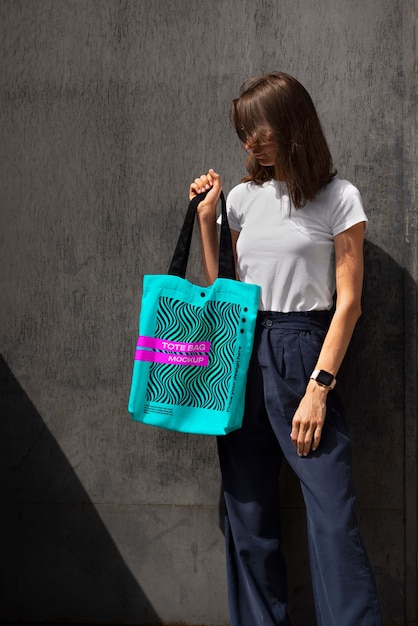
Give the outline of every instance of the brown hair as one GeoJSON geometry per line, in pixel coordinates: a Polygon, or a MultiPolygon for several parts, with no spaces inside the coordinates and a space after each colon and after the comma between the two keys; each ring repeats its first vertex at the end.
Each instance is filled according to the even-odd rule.
{"type": "MultiPolygon", "coordinates": [[[[305,205],[307,200],[313,200],[321,188],[329,182],[334,175],[331,154],[322,130],[320,122],[311,98],[305,88],[293,77],[281,72],[273,72],[247,81],[241,87],[240,96],[232,102],[231,113],[232,122],[239,137],[244,143],[248,141],[254,146],[260,145],[266,141],[274,139],[279,145],[276,163],[285,178],[294,206],[299,208],[305,205]]],[[[247,160],[248,175],[242,180],[261,184],[273,178],[275,174],[275,166],[262,166],[251,153],[247,160]]]]}

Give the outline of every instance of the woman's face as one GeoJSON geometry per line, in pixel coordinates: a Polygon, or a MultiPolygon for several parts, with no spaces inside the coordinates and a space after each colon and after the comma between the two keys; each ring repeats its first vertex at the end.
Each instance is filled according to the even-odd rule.
{"type": "Polygon", "coordinates": [[[276,163],[279,147],[277,141],[273,140],[262,142],[256,142],[252,143],[248,138],[244,143],[246,151],[251,153],[259,162],[263,166],[274,166],[276,163]]]}

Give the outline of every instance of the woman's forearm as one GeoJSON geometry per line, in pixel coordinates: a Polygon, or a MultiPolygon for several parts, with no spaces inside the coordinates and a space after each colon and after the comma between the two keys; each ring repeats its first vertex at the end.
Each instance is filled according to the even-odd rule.
{"type": "Polygon", "coordinates": [[[208,173],[196,178],[190,186],[189,198],[191,199],[200,193],[207,192],[205,199],[198,205],[197,212],[197,218],[201,242],[202,258],[203,270],[208,284],[212,284],[218,276],[219,254],[219,249],[218,234],[216,220],[216,206],[220,196],[222,188],[220,175],[216,173],[213,169],[209,169],[208,173]]]}
{"type": "Polygon", "coordinates": [[[206,214],[200,215],[198,211],[197,219],[200,237],[202,254],[202,262],[205,278],[208,284],[212,284],[218,276],[219,243],[217,225],[213,215],[208,215],[206,214]]]}
{"type": "Polygon", "coordinates": [[[360,305],[356,303],[337,308],[332,320],[321,350],[315,369],[321,369],[329,372],[336,376],[345,356],[357,322],[361,314],[361,310],[360,305]]]}
{"type": "Polygon", "coordinates": [[[336,289],[337,293],[336,310],[332,320],[316,365],[316,369],[322,369],[336,375],[342,363],[352,337],[355,326],[361,314],[361,299],[363,279],[363,255],[364,223],[359,223],[335,237],[334,241],[336,261],[336,289]]]}

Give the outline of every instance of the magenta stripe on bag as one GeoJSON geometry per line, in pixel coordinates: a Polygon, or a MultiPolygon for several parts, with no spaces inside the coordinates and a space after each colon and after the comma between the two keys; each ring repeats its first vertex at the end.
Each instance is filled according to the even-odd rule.
{"type": "Polygon", "coordinates": [[[201,354],[177,354],[159,353],[148,350],[139,349],[137,348],[135,355],[135,360],[150,362],[154,362],[167,364],[189,366],[208,366],[208,356],[201,354]]]}
{"type": "Polygon", "coordinates": [[[138,336],[137,348],[148,348],[173,352],[210,352],[211,342],[198,341],[192,342],[176,342],[152,337],[142,336],[138,336]]]}

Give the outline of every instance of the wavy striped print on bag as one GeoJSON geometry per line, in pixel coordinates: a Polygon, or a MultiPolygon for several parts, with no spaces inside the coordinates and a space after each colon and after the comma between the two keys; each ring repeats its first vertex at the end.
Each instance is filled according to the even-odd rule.
{"type": "MultiPolygon", "coordinates": [[[[147,402],[199,407],[223,411],[228,404],[228,397],[233,369],[234,356],[236,352],[237,334],[241,311],[241,305],[208,300],[202,308],[166,297],[160,297],[158,306],[155,333],[155,338],[169,338],[157,340],[164,342],[166,346],[199,347],[199,350],[166,350],[164,348],[140,346],[146,348],[137,352],[154,354],[148,357],[151,362],[146,397],[147,402]],[[209,346],[209,350],[200,350],[201,345],[209,346]],[[192,359],[196,361],[185,362],[192,359]]],[[[157,339],[150,338],[153,344],[157,339]]]]}

